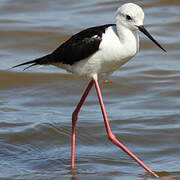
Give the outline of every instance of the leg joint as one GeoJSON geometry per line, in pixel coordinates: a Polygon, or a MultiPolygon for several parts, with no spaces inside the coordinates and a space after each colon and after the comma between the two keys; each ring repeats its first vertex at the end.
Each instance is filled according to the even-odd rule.
{"type": "Polygon", "coordinates": [[[108,139],[114,143],[116,140],[117,142],[117,140],[115,136],[112,132],[108,132],[108,139]]]}
{"type": "Polygon", "coordinates": [[[77,118],[78,114],[75,110],[72,114],[72,121],[77,121],[77,118]]]}

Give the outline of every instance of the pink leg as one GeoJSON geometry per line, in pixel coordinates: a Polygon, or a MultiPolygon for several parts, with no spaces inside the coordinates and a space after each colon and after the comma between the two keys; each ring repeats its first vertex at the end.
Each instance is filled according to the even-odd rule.
{"type": "Polygon", "coordinates": [[[78,114],[86,98],[94,83],[94,82],[95,81],[91,80],[84,93],[83,96],[82,96],[80,101],[73,113],[72,116],[72,143],[71,158],[71,168],[74,169],[74,160],[75,156],[74,158],[75,150],[75,130],[77,118],[78,118],[78,114]]]}
{"type": "Polygon", "coordinates": [[[99,100],[99,101],[101,108],[103,116],[106,129],[107,134],[109,139],[116,145],[119,147],[125,152],[140,165],[149,173],[152,173],[155,177],[159,177],[156,173],[152,171],[139,159],[132,153],[122,144],[117,140],[115,136],[111,131],[108,120],[107,121],[107,117],[103,101],[99,86],[98,82],[95,78],[94,80],[93,78],[96,89],[99,100]]]}

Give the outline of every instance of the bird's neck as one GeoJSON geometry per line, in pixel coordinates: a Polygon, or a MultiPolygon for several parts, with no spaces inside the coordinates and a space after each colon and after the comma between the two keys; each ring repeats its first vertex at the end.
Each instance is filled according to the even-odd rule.
{"type": "Polygon", "coordinates": [[[136,51],[136,53],[139,49],[139,37],[137,31],[131,30],[124,26],[116,26],[117,32],[117,34],[121,42],[121,43],[126,44],[128,44],[127,48],[128,46],[132,51],[132,49],[136,51]]]}

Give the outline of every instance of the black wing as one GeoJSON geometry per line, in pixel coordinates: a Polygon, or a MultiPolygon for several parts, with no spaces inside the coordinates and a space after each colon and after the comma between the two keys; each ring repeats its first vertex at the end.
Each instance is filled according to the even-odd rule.
{"type": "Polygon", "coordinates": [[[55,62],[61,62],[65,64],[69,64],[71,65],[85,58],[86,58],[96,52],[99,48],[100,43],[102,39],[102,34],[105,33],[106,28],[115,24],[106,24],[108,25],[104,25],[96,27],[92,27],[84,30],[74,35],[68,40],[65,42],[59,47],[51,54],[53,59],[57,61],[55,62]]]}
{"type": "Polygon", "coordinates": [[[100,43],[102,39],[102,35],[109,26],[113,26],[116,24],[107,24],[102,26],[92,27],[84,30],[74,35],[68,40],[61,45],[54,51],[52,53],[34,60],[23,63],[12,67],[13,68],[24,65],[30,64],[32,64],[23,70],[36,65],[59,63],[67,64],[71,65],[83,59],[88,57],[97,51],[99,48],[100,43]]]}

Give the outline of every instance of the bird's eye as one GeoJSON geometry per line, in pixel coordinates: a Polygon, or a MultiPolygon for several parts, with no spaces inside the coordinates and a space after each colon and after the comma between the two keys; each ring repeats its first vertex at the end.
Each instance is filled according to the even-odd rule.
{"type": "Polygon", "coordinates": [[[132,20],[131,16],[127,15],[126,16],[127,21],[128,20],[132,20]]]}

